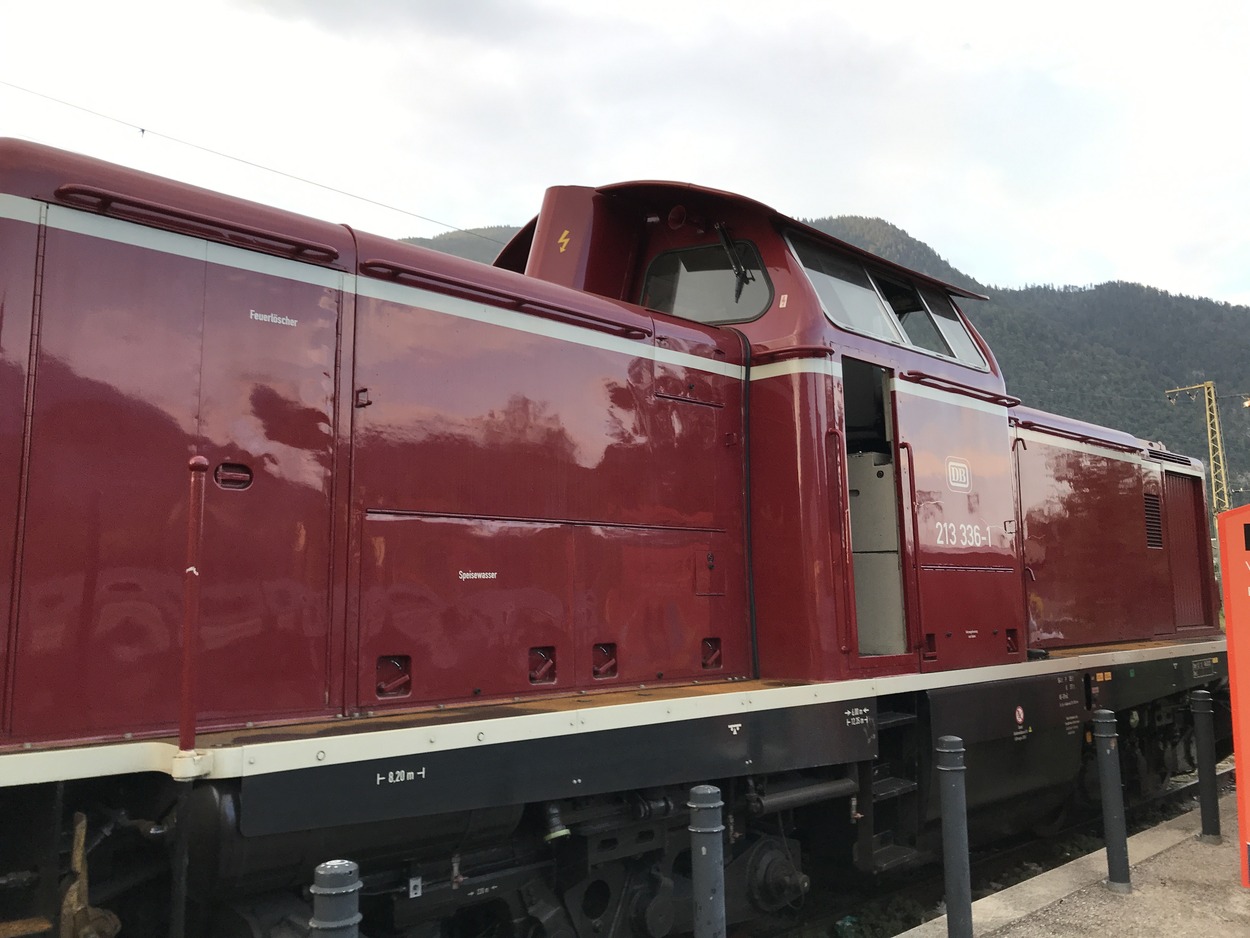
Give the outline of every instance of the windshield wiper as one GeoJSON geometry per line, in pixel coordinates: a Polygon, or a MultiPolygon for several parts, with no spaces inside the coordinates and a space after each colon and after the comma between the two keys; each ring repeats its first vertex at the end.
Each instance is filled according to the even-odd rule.
{"type": "Polygon", "coordinates": [[[716,222],[714,226],[727,256],[736,279],[735,304],[739,301],[745,285],[755,280],[754,276],[744,263],[734,243],[730,238],[727,228],[723,222],[716,222]]]}

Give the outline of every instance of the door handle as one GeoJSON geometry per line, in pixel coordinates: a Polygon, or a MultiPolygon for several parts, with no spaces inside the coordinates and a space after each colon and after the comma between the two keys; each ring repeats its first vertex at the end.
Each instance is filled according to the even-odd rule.
{"type": "Polygon", "coordinates": [[[213,476],[215,481],[220,488],[231,490],[243,490],[249,488],[253,481],[253,472],[248,466],[238,463],[222,463],[215,468],[213,476]]]}

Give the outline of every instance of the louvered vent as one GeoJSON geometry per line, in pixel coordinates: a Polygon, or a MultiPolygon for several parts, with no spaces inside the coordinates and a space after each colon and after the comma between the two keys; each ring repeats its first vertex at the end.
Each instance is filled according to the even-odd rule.
{"type": "Polygon", "coordinates": [[[1186,466],[1193,465],[1189,457],[1161,450],[1151,448],[1147,450],[1148,457],[1157,461],[1164,461],[1186,466]]]}
{"type": "Polygon", "coordinates": [[[1144,498],[1144,504],[1147,548],[1163,548],[1163,540],[1161,506],[1160,498],[1157,494],[1145,493],[1144,498]]]}

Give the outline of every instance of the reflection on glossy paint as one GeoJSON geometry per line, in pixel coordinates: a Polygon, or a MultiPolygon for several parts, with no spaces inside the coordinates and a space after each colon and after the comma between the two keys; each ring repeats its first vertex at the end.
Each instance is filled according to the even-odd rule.
{"type": "Polygon", "coordinates": [[[1148,482],[1157,487],[1159,470],[1126,458],[1108,458],[1032,438],[1020,460],[1020,485],[1025,507],[1023,541],[1031,641],[1043,647],[1056,644],[1091,644],[1121,640],[1132,629],[1149,636],[1162,629],[1172,613],[1165,552],[1148,548],[1145,533],[1143,493],[1148,482]]]}
{"type": "Polygon", "coordinates": [[[50,231],[46,262],[51,270],[75,270],[75,276],[51,276],[44,291],[16,651],[22,659],[13,686],[23,705],[13,716],[20,734],[93,733],[124,725],[136,731],[168,724],[175,716],[186,527],[186,459],[192,453],[248,467],[255,481],[243,492],[210,485],[206,502],[197,662],[202,713],[207,720],[237,713],[312,711],[325,705],[328,617],[328,531],[332,380],[336,329],[324,288],[285,284],[277,291],[300,320],[300,327],[258,334],[245,312],[258,296],[276,295],[256,273],[213,278],[201,261],[50,231]],[[48,674],[74,673],[77,693],[68,698],[48,674]]]}

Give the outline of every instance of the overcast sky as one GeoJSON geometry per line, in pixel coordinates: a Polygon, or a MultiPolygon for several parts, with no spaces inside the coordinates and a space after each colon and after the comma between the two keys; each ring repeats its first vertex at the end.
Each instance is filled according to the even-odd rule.
{"type": "Polygon", "coordinates": [[[1002,286],[1139,281],[1170,291],[1250,305],[1250,2],[1055,0],[1044,3],[827,0],[633,0],[622,4],[559,0],[117,0],[5,2],[0,37],[0,134],[35,140],[391,236],[434,235],[445,229],[415,215],[462,227],[523,222],[535,214],[546,186],[652,178],[680,180],[740,192],[794,216],[872,214],[902,227],[979,281],[1002,286]],[[170,137],[401,209],[393,212],[197,150],[170,137]]]}

